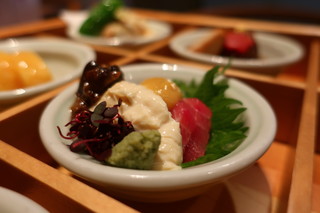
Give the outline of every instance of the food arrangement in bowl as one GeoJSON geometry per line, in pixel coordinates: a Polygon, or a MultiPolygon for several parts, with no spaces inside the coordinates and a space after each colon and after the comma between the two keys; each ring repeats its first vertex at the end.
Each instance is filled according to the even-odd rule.
{"type": "Polygon", "coordinates": [[[147,20],[131,10],[125,7],[122,0],[102,0],[88,12],[72,12],[64,11],[60,17],[67,22],[69,26],[68,35],[73,38],[85,42],[101,45],[108,45],[115,46],[127,44],[132,45],[138,45],[147,43],[164,38],[171,33],[171,27],[166,23],[155,21],[147,20]]]}
{"type": "Polygon", "coordinates": [[[223,180],[251,165],[267,150],[273,139],[276,127],[276,121],[272,110],[266,101],[252,89],[233,79],[228,79],[222,76],[218,66],[206,72],[190,68],[165,65],[142,65],[124,67],[100,65],[90,61],[85,68],[79,84],[75,85],[52,101],[43,113],[40,123],[40,135],[47,150],[58,162],[78,175],[104,187],[107,193],[124,198],[149,202],[172,201],[186,198],[200,194],[218,182],[223,180]],[[232,92],[227,92],[230,88],[232,92]]]}
{"type": "Polygon", "coordinates": [[[62,133],[63,138],[72,140],[70,147],[71,151],[84,152],[109,165],[135,169],[143,169],[166,170],[181,169],[181,164],[197,160],[202,156],[201,163],[210,161],[229,153],[241,143],[241,139],[245,138],[246,127],[243,122],[234,123],[234,120],[246,109],[237,107],[231,109],[230,105],[242,104],[238,100],[223,97],[226,86],[222,82],[212,83],[216,77],[218,71],[218,67],[207,72],[199,86],[193,84],[189,85],[179,81],[180,88],[171,80],[164,78],[148,78],[139,84],[124,81],[122,72],[118,66],[112,66],[108,67],[91,62],[85,68],[76,94],[77,98],[71,107],[72,113],[71,121],[67,125],[72,127],[65,137],[62,133]],[[234,138],[219,145],[219,137],[224,134],[232,134],[234,138]],[[219,115],[225,115],[224,122],[219,115]],[[180,87],[185,89],[183,95],[180,87]],[[209,138],[213,140],[208,146],[209,138]],[[211,130],[211,123],[215,123],[211,130]],[[209,135],[215,135],[212,139],[209,135]],[[214,112],[215,116],[211,117],[214,112]],[[206,149],[208,147],[213,150],[206,149]]]}
{"type": "Polygon", "coordinates": [[[170,43],[170,47],[174,52],[183,57],[207,63],[211,63],[225,66],[229,64],[235,68],[246,69],[252,71],[256,71],[269,74],[277,73],[283,67],[287,65],[292,64],[298,61],[303,57],[304,53],[302,46],[296,41],[286,36],[263,32],[256,32],[240,29],[220,29],[201,29],[191,30],[181,34],[172,39],[170,43]]]}

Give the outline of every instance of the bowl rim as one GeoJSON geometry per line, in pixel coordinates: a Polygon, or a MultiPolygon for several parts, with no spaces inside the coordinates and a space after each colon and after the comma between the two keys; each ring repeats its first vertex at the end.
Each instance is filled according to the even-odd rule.
{"type": "Polygon", "coordinates": [[[48,213],[48,211],[43,207],[28,197],[13,190],[2,186],[0,186],[0,211],[17,212],[23,212],[44,213],[48,213]]]}
{"type": "MultiPolygon", "coordinates": [[[[183,188],[197,185],[201,185],[220,180],[227,176],[238,172],[252,164],[265,153],[273,141],[277,127],[276,117],[271,107],[265,98],[249,86],[236,79],[228,78],[229,82],[230,88],[235,87],[245,93],[250,92],[249,100],[254,98],[259,106],[264,106],[257,111],[261,115],[260,122],[255,128],[262,128],[266,131],[260,134],[256,133],[252,136],[255,141],[247,144],[245,152],[240,146],[230,154],[215,161],[197,166],[176,171],[146,171],[118,168],[108,166],[94,163],[86,159],[82,158],[79,154],[73,153],[62,143],[53,144],[54,138],[59,136],[55,133],[56,137],[47,131],[55,127],[52,122],[57,116],[59,112],[59,105],[69,99],[76,90],[77,82],[56,97],[47,105],[41,117],[39,125],[39,130],[41,138],[45,147],[52,157],[62,165],[76,174],[84,178],[100,184],[109,185],[125,188],[152,190],[156,189],[160,191],[175,188],[183,188]],[[67,151],[67,156],[60,154],[67,151]]],[[[191,67],[178,65],[177,72],[184,72],[203,75],[203,70],[191,67]]],[[[158,67],[164,64],[152,64],[135,64],[131,66],[137,68],[143,66],[149,66],[158,67]]],[[[122,67],[123,72],[128,74],[127,70],[130,65],[122,67]]]]}

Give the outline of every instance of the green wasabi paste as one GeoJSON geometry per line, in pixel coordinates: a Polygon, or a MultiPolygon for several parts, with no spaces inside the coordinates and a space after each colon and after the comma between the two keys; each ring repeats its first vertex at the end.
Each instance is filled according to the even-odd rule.
{"type": "Polygon", "coordinates": [[[159,131],[155,130],[145,130],[143,131],[134,131],[129,134],[120,142],[113,147],[111,156],[106,160],[107,164],[118,167],[145,170],[149,170],[153,168],[154,159],[159,147],[161,138],[159,131]]]}

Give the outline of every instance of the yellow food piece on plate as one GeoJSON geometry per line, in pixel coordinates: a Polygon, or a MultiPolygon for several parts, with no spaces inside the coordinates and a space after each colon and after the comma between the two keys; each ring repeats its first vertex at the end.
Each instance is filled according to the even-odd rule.
{"type": "Polygon", "coordinates": [[[52,75],[45,63],[39,55],[35,53],[28,51],[22,51],[24,52],[8,53],[0,53],[0,90],[8,90],[33,86],[47,82],[52,80],[52,75]]]}
{"type": "Polygon", "coordinates": [[[23,85],[18,74],[16,69],[15,69],[12,55],[0,52],[0,91],[8,90],[12,90],[14,89],[23,87],[23,85]]]}
{"type": "Polygon", "coordinates": [[[50,81],[52,77],[46,65],[39,55],[36,54],[31,52],[19,52],[16,56],[16,67],[17,71],[20,76],[23,83],[25,87],[28,87],[40,84],[46,82],[50,81]]]}
{"type": "Polygon", "coordinates": [[[177,87],[175,83],[168,79],[159,77],[155,77],[153,78],[149,78],[143,81],[141,84],[142,85],[149,89],[150,89],[157,94],[162,97],[162,98],[167,105],[168,109],[171,110],[176,103],[181,99],[182,99],[182,94],[179,88],[180,87],[177,87]]]}

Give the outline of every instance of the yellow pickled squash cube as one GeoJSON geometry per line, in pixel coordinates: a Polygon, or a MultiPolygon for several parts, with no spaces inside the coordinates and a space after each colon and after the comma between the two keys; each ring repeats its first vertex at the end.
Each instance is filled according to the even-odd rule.
{"type": "Polygon", "coordinates": [[[1,52],[0,53],[0,91],[11,90],[23,87],[23,84],[17,71],[14,64],[15,64],[13,55],[1,52]]]}
{"type": "Polygon", "coordinates": [[[168,109],[171,110],[178,101],[182,99],[182,94],[178,86],[172,81],[168,79],[159,77],[155,77],[153,78],[149,78],[144,80],[141,84],[142,85],[147,88],[153,91],[153,92],[161,97],[167,105],[168,109]]]}
{"type": "Polygon", "coordinates": [[[20,52],[16,53],[15,58],[15,63],[16,69],[19,75],[24,86],[24,87],[28,87],[36,85],[50,81],[52,78],[52,76],[49,70],[44,62],[41,57],[37,54],[32,52],[24,51],[25,52],[20,52]]]}

